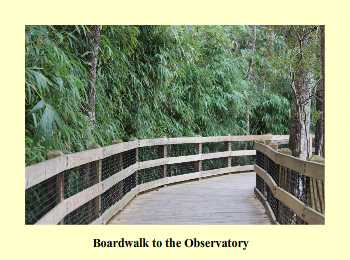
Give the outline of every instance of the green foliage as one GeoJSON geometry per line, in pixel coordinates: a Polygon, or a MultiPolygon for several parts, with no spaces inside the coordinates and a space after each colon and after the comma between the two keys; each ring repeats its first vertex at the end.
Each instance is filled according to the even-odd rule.
{"type": "Polygon", "coordinates": [[[89,26],[26,26],[26,83],[25,87],[26,95],[25,105],[26,119],[26,164],[31,164],[45,159],[48,150],[61,150],[66,153],[84,150],[92,143],[106,145],[117,139],[127,140],[132,137],[143,138],[154,138],[164,136],[225,135],[248,134],[247,117],[251,120],[249,133],[254,134],[267,133],[283,134],[287,132],[289,116],[290,79],[288,75],[288,59],[287,44],[284,39],[268,27],[256,27],[256,50],[252,49],[253,34],[250,26],[102,26],[97,72],[96,109],[96,127],[92,130],[87,115],[89,70],[88,59],[90,53],[89,46],[89,26]],[[251,78],[247,78],[247,70],[254,60],[251,78]]]}

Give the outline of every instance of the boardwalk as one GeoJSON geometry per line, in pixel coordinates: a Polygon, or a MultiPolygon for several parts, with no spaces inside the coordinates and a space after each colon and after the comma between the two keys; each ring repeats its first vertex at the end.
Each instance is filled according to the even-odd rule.
{"type": "Polygon", "coordinates": [[[111,219],[109,224],[271,224],[261,203],[256,199],[253,191],[255,184],[255,172],[244,173],[227,175],[210,178],[170,186],[146,193],[138,196],[127,205],[125,209],[111,219]]]}

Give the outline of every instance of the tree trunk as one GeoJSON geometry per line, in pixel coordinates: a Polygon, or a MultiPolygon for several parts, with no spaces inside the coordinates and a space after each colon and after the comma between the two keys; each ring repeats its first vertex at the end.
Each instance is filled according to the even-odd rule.
{"type": "Polygon", "coordinates": [[[254,25],[255,26],[251,26],[252,33],[251,48],[252,53],[250,58],[248,70],[246,78],[250,81],[254,80],[253,79],[254,71],[255,59],[254,54],[255,56],[256,46],[256,26],[254,25]]]}
{"type": "Polygon", "coordinates": [[[307,74],[304,69],[302,63],[295,73],[295,78],[293,84],[293,90],[294,92],[292,108],[290,132],[289,148],[291,149],[293,156],[298,157],[302,159],[306,159],[311,156],[309,148],[310,144],[310,118],[311,104],[310,99],[311,89],[308,85],[307,74]]]}
{"type": "Polygon", "coordinates": [[[89,93],[89,109],[88,113],[89,119],[92,125],[92,127],[95,127],[96,121],[96,79],[97,63],[98,53],[100,42],[100,38],[101,26],[97,25],[93,25],[90,29],[90,44],[91,48],[90,61],[90,67],[89,74],[90,72],[89,87],[88,89],[89,93]]]}
{"type": "Polygon", "coordinates": [[[319,113],[319,117],[316,124],[315,139],[315,153],[320,156],[324,157],[325,150],[324,145],[325,141],[324,128],[324,87],[325,82],[324,51],[325,38],[324,33],[324,26],[320,26],[320,49],[321,53],[320,54],[321,64],[320,83],[317,90],[316,95],[316,109],[319,113]]]}

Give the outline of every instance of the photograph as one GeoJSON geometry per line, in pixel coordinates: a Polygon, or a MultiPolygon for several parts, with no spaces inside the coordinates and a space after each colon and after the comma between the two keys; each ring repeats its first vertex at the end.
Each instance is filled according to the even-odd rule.
{"type": "Polygon", "coordinates": [[[329,25],[226,25],[25,25],[23,29],[25,44],[25,165],[24,225],[273,225],[325,225],[325,33],[329,25]]]}

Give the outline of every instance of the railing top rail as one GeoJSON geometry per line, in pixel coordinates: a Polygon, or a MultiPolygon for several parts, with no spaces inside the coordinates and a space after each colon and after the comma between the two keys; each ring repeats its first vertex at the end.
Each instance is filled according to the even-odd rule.
{"type": "Polygon", "coordinates": [[[265,135],[249,135],[233,136],[191,137],[165,138],[133,140],[133,141],[119,143],[99,148],[87,150],[75,153],[67,154],[32,165],[25,168],[25,188],[27,189],[59,173],[81,165],[108,157],[120,153],[140,147],[177,144],[196,143],[225,142],[244,141],[285,140],[289,137],[285,135],[275,135],[267,134],[265,135]]]}
{"type": "Polygon", "coordinates": [[[324,164],[318,163],[316,162],[303,160],[292,156],[281,153],[275,150],[271,147],[267,145],[262,143],[256,142],[255,147],[256,150],[263,153],[272,160],[276,163],[280,165],[295,171],[300,174],[320,180],[324,180],[324,164]]]}

